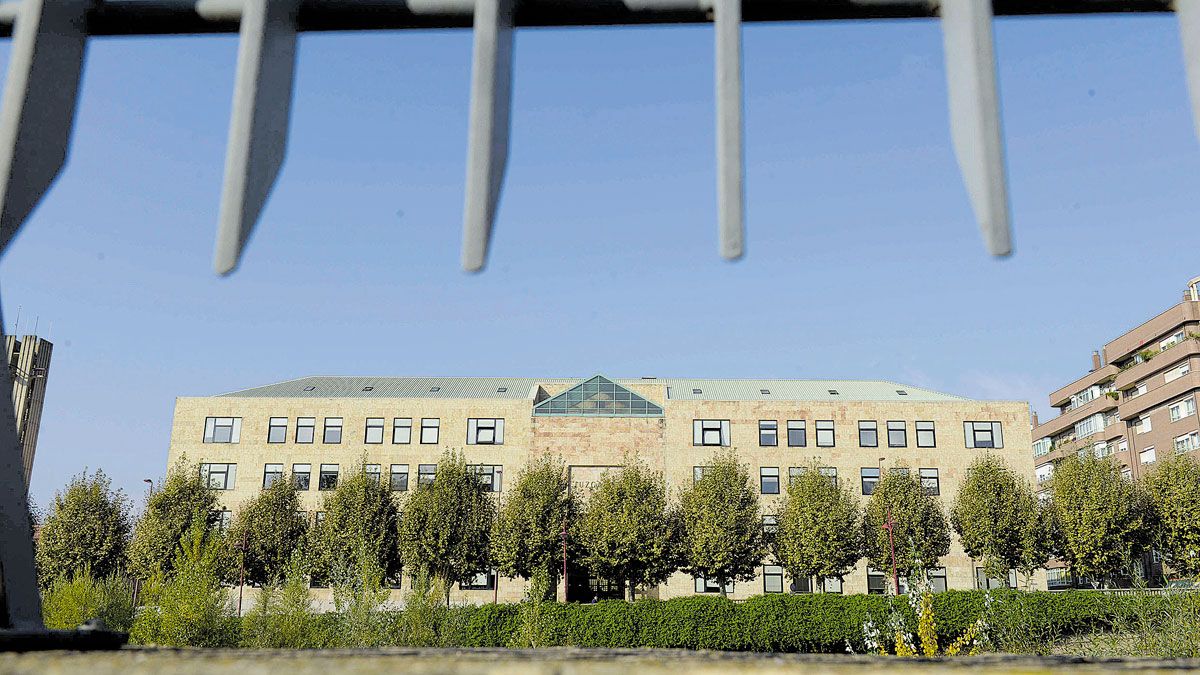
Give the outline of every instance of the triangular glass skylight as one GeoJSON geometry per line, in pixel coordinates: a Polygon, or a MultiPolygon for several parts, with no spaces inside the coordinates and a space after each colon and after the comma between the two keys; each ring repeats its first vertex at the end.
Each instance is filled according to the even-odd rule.
{"type": "Polygon", "coordinates": [[[662,406],[654,404],[625,388],[601,376],[596,376],[561,393],[537,404],[532,412],[536,416],[561,416],[636,417],[663,416],[662,406]]]}

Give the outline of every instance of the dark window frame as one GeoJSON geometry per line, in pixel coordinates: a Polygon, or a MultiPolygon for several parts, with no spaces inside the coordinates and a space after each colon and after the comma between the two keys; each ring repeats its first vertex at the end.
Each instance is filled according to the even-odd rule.
{"type": "Polygon", "coordinates": [[[859,447],[867,447],[874,448],[878,447],[878,424],[876,420],[858,420],[859,447]],[[873,435],[873,442],[869,443],[865,442],[864,433],[869,433],[873,435]],[[866,425],[870,425],[868,428],[866,425]]]}
{"type": "Polygon", "coordinates": [[[386,418],[382,417],[369,417],[365,419],[364,428],[364,444],[384,444],[384,434],[386,418]],[[372,429],[378,430],[378,440],[371,441],[371,433],[372,429]],[[372,424],[374,420],[378,424],[372,424]]]}
{"type": "Polygon", "coordinates": [[[779,438],[778,431],[778,420],[759,420],[759,447],[777,447],[779,438]]]}
{"type": "Polygon", "coordinates": [[[291,473],[291,481],[294,488],[298,491],[308,491],[311,487],[311,464],[303,463],[293,463],[291,473]],[[299,466],[308,466],[308,471],[296,471],[299,466]]]}
{"type": "Polygon", "coordinates": [[[341,444],[344,428],[344,417],[325,417],[323,420],[323,427],[322,444],[341,444]],[[330,440],[331,434],[336,431],[336,440],[330,440]],[[337,425],[332,425],[331,420],[337,420],[337,425]]]}
{"type": "Polygon", "coordinates": [[[316,417],[297,417],[297,421],[295,439],[295,443],[300,444],[313,444],[315,440],[316,417]],[[301,432],[302,428],[308,430],[308,440],[301,440],[301,432]],[[308,420],[308,423],[302,424],[303,420],[308,420]]]}
{"type": "Polygon", "coordinates": [[[936,448],[936,426],[934,422],[929,420],[923,420],[915,422],[916,447],[921,448],[936,448]],[[922,434],[928,433],[931,440],[928,444],[922,443],[922,434]],[[924,424],[929,424],[929,429],[923,429],[920,427],[924,424]]]}
{"type": "Polygon", "coordinates": [[[318,491],[326,491],[335,490],[339,481],[340,471],[340,464],[320,464],[318,468],[318,491]],[[332,471],[326,470],[327,465],[335,467],[332,471]]]}
{"type": "Polygon", "coordinates": [[[289,421],[289,417],[269,417],[267,444],[282,444],[287,442],[287,429],[289,421]],[[274,440],[275,431],[280,429],[282,430],[282,435],[278,440],[274,440]],[[283,420],[282,426],[276,423],[277,420],[283,420]]]}
{"type": "Polygon", "coordinates": [[[836,425],[834,420],[815,420],[816,447],[836,447],[836,425]],[[829,443],[822,443],[822,433],[826,431],[829,435],[829,443]],[[821,427],[822,424],[828,424],[829,426],[826,430],[821,427]]]}
{"type": "Polygon", "coordinates": [[[869,496],[873,494],[881,478],[881,472],[879,467],[860,467],[861,488],[863,496],[869,496]],[[869,472],[874,472],[873,476],[867,474],[869,472]],[[870,484],[870,489],[867,488],[870,484]]]}
{"type": "Polygon", "coordinates": [[[393,464],[389,466],[389,482],[388,484],[390,492],[406,492],[409,488],[409,464],[393,464]],[[397,477],[404,476],[400,486],[401,487],[397,487],[397,477]],[[404,467],[403,472],[395,470],[398,467],[404,467]]]}
{"type": "Polygon", "coordinates": [[[779,467],[760,467],[760,494],[767,495],[775,495],[780,494],[781,485],[780,480],[779,467]],[[773,487],[773,491],[767,491],[768,482],[771,478],[774,482],[773,487]],[[767,473],[769,471],[775,471],[773,476],[767,473]]]}
{"type": "Polygon", "coordinates": [[[806,420],[787,420],[786,426],[787,442],[788,447],[807,447],[807,429],[806,420]],[[799,443],[793,443],[793,431],[799,434],[799,443]],[[799,425],[793,429],[793,422],[799,425]]]}
{"type": "Polygon", "coordinates": [[[284,464],[280,463],[264,463],[264,468],[262,488],[265,491],[275,480],[282,480],[284,475],[284,464]],[[267,467],[279,467],[278,471],[274,472],[269,472],[267,467]],[[274,478],[268,481],[268,476],[273,476],[274,478]]]}
{"type": "Polygon", "coordinates": [[[886,422],[888,446],[890,448],[907,448],[907,425],[905,421],[901,420],[889,420],[886,422]],[[900,433],[899,442],[893,442],[893,436],[894,431],[900,433]],[[899,425],[895,430],[892,425],[899,425]]]}
{"type": "Polygon", "coordinates": [[[940,496],[940,473],[937,467],[925,467],[918,470],[918,476],[923,493],[930,496],[940,496]],[[932,480],[932,490],[926,481],[932,480]],[[932,476],[925,475],[927,471],[932,472],[932,476]]]}

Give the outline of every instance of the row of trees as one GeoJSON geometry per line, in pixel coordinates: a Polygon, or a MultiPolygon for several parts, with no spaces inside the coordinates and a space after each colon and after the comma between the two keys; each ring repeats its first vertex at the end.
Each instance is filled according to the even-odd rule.
{"type": "Polygon", "coordinates": [[[128,499],[101,473],[78,475],[55,499],[41,530],[37,554],[43,584],[89,569],[96,578],[119,572],[146,580],[170,578],[181,547],[197,528],[214,532],[217,570],[225,582],[276,583],[301,560],[307,574],[320,584],[349,570],[366,571],[394,584],[405,572],[440,581],[446,589],[493,568],[505,576],[530,579],[550,597],[561,573],[564,552],[596,577],[618,583],[631,599],[635,588],[654,586],[678,570],[719,584],[752,580],[765,559],[781,565],[792,578],[842,578],[864,557],[870,567],[910,576],[935,566],[948,553],[952,528],[967,554],[982,562],[990,577],[1003,579],[1014,569],[1028,576],[1052,558],[1063,560],[1078,577],[1099,580],[1121,575],[1133,557],[1155,546],[1173,569],[1187,576],[1200,575],[1200,462],[1186,455],[1170,459],[1141,484],[1128,481],[1110,459],[1070,457],[1057,466],[1048,500],[1038,500],[1027,481],[994,455],[981,457],[970,466],[948,512],[907,472],[891,472],[882,478],[865,504],[847,487],[819,473],[815,464],[790,482],[773,524],[765,520],[747,468],[731,453],[718,454],[695,483],[672,497],[661,474],[634,460],[602,477],[586,501],[573,498],[565,465],[550,456],[533,459],[498,503],[459,453],[442,457],[436,478],[400,500],[385,484],[363,472],[351,472],[324,500],[322,520],[310,523],[289,480],[279,480],[241,506],[228,532],[216,532],[216,498],[193,467],[176,466],[148,500],[142,518],[131,524],[128,499]]]}

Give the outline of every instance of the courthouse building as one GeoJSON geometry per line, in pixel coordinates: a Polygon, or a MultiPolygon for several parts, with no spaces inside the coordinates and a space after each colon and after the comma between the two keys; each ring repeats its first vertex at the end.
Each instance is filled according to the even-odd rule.
{"type": "MultiPolygon", "coordinates": [[[[218,492],[226,517],[273,480],[289,479],[299,487],[303,506],[320,519],[323,498],[347,472],[364,470],[402,494],[436,478],[438,459],[448,447],[462,452],[500,499],[529,458],[547,453],[560,457],[569,468],[572,487],[582,498],[600,476],[633,454],[665,476],[672,494],[689,485],[719,448],[731,448],[749,469],[762,496],[764,528],[771,528],[786,482],[815,460],[823,474],[868,496],[884,471],[910,471],[948,507],[971,461],[985,453],[998,453],[1019,473],[1033,477],[1029,405],[1023,402],[973,400],[884,381],[730,380],[658,378],[608,379],[598,376],[586,379],[478,378],[309,377],[216,396],[177,398],[169,459],[172,463],[185,456],[218,492]]],[[[987,582],[956,541],[933,575],[937,587],[968,589],[987,582]]],[[[788,579],[766,560],[755,581],[733,584],[734,599],[770,592],[806,592],[816,587],[811,579],[788,579]]],[[[485,575],[453,593],[456,601],[520,600],[525,582],[485,575]]],[[[830,589],[846,593],[882,592],[887,573],[868,569],[863,563],[830,589]]],[[[648,596],[663,598],[719,591],[715,583],[678,574],[662,586],[645,591],[648,596]]],[[[569,561],[570,600],[585,600],[619,591],[601,580],[591,579],[569,561]]]]}

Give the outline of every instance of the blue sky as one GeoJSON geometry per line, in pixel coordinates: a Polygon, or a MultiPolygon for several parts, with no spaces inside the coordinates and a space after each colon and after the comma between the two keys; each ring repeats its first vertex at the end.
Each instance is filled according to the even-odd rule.
{"type": "Polygon", "coordinates": [[[940,34],[934,21],[752,25],[745,28],[748,255],[733,265],[717,257],[710,28],[701,27],[521,31],[517,43],[511,159],[488,271],[472,276],[458,271],[471,39],[468,31],[309,35],[301,38],[289,157],[240,271],[225,280],[212,275],[211,262],[236,48],[233,37],[101,38],[90,46],[72,154],[66,171],[0,264],[7,331],[21,306],[21,332],[38,324],[56,345],[31,491],[43,505],[74,471],[102,468],[133,495],[164,470],[174,397],[212,394],[310,374],[884,378],[976,397],[1030,400],[1045,413],[1047,392],[1086,371],[1090,349],[1177,301],[1187,279],[1200,273],[1197,183],[1200,157],[1186,96],[1177,30],[1170,16],[998,20],[997,39],[1015,229],[1015,256],[998,262],[985,255],[949,144],[940,34]]]}

